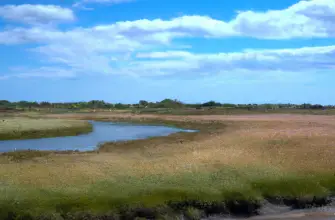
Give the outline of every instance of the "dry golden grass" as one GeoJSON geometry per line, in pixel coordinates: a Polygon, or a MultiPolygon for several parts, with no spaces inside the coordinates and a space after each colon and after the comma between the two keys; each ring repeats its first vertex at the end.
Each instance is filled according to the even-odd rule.
{"type": "Polygon", "coordinates": [[[185,195],[189,198],[208,202],[225,199],[236,199],[236,195],[242,199],[259,199],[268,196],[284,196],[301,197],[312,195],[323,196],[335,191],[333,175],[328,175],[335,171],[335,121],[332,117],[324,116],[277,115],[237,116],[162,116],[150,115],[134,116],[127,114],[97,113],[93,114],[81,114],[47,115],[43,117],[66,119],[133,120],[148,124],[151,120],[162,122],[161,120],[177,121],[177,125],[199,129],[199,133],[174,134],[168,137],[163,137],[119,143],[107,143],[97,153],[69,154],[51,153],[42,157],[16,162],[0,155],[0,194],[5,195],[0,201],[0,205],[9,205],[8,210],[14,210],[19,203],[21,209],[36,211],[36,213],[47,212],[55,213],[59,212],[55,207],[60,204],[73,210],[94,211],[107,212],[121,204],[132,205],[140,200],[141,204],[151,206],[164,205],[166,201],[185,199],[185,195]]]}
{"type": "MultiPolygon", "coordinates": [[[[159,142],[146,146],[139,146],[126,151],[117,150],[106,153],[79,155],[52,155],[48,157],[22,163],[15,163],[3,161],[0,167],[0,182],[9,182],[13,184],[25,184],[39,186],[68,186],[74,184],[90,184],[101,180],[112,179],[121,175],[144,176],[152,174],[160,174],[195,171],[213,171],[223,166],[244,167],[265,167],[283,172],[287,171],[312,172],[330,172],[335,170],[335,118],[327,116],[273,115],[241,116],[142,116],[119,115],[105,114],[90,114],[89,118],[114,118],[118,117],[149,118],[159,118],[164,120],[195,121],[199,123],[207,123],[211,120],[229,124],[227,128],[220,130],[215,134],[205,134],[195,141],[186,141],[182,143],[170,142],[159,142]]],[[[89,116],[63,114],[56,117],[67,118],[80,118],[89,116]]],[[[52,114],[46,117],[54,117],[52,114]]]]}

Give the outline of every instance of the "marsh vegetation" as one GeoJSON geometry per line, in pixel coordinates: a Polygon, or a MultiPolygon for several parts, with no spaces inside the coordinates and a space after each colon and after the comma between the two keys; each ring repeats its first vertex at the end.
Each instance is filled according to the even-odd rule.
{"type": "Polygon", "coordinates": [[[315,205],[323,205],[329,202],[328,197],[335,193],[335,119],[325,116],[278,115],[236,116],[166,116],[97,113],[99,114],[84,114],[44,115],[45,118],[61,117],[62,120],[75,119],[91,119],[109,121],[129,121],[133,123],[158,124],[200,130],[195,133],[178,133],[165,137],[156,137],[143,140],[104,143],[97,152],[75,153],[67,154],[55,152],[37,155],[23,160],[13,160],[14,155],[4,155],[0,157],[0,168],[1,196],[0,203],[3,208],[0,215],[7,216],[9,212],[19,216],[57,216],[61,219],[88,219],[100,219],[115,218],[132,219],[136,216],[170,219],[181,214],[186,215],[203,216],[213,214],[255,216],[264,199],[276,203],[284,203],[294,208],[303,208],[315,205]]]}
{"type": "Polygon", "coordinates": [[[92,125],[86,121],[54,119],[36,119],[20,117],[14,117],[10,118],[6,117],[0,117],[0,140],[22,139],[41,138],[47,137],[68,136],[72,136],[92,132],[92,125]]]}

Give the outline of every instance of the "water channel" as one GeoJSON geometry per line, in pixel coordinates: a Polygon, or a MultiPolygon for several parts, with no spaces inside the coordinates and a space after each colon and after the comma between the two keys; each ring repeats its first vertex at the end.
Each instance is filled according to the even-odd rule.
{"type": "Polygon", "coordinates": [[[141,139],[158,136],[165,136],[179,132],[192,132],[192,130],[185,130],[173,127],[159,126],[137,125],[125,123],[99,122],[95,121],[90,121],[93,126],[93,132],[86,134],[75,136],[44,138],[35,139],[17,140],[0,141],[0,152],[6,152],[22,150],[48,150],[59,151],[72,150],[87,151],[94,150],[100,143],[114,141],[121,141],[141,139]]]}

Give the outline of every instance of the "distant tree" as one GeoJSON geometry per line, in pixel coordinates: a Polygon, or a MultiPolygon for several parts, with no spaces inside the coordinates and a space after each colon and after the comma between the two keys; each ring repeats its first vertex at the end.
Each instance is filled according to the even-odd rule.
{"type": "Polygon", "coordinates": [[[49,107],[52,105],[48,102],[44,101],[39,104],[41,107],[49,107]]]}
{"type": "Polygon", "coordinates": [[[148,102],[144,100],[140,100],[139,102],[139,106],[145,107],[148,106],[149,102],[148,102]]]}
{"type": "Polygon", "coordinates": [[[125,109],[129,107],[129,105],[127,105],[120,103],[118,103],[113,106],[117,109],[125,109]]]}
{"type": "Polygon", "coordinates": [[[0,100],[0,104],[1,106],[5,106],[10,104],[10,102],[6,100],[0,100]]]}
{"type": "Polygon", "coordinates": [[[155,107],[160,108],[179,108],[184,107],[184,104],[181,102],[175,99],[176,100],[169,99],[165,99],[160,102],[155,104],[155,107]]]}
{"type": "Polygon", "coordinates": [[[323,109],[324,108],[323,105],[317,104],[313,105],[311,105],[310,108],[313,109],[323,109]]]}
{"type": "Polygon", "coordinates": [[[44,101],[39,103],[35,102],[27,101],[11,102],[7,100],[0,100],[0,108],[3,109],[9,108],[10,109],[29,109],[44,108],[75,109],[112,109],[110,108],[125,109],[135,107],[139,108],[146,106],[152,108],[195,108],[208,107],[212,108],[215,107],[219,107],[245,109],[251,110],[254,109],[278,109],[276,108],[285,109],[293,108],[302,109],[334,109],[335,107],[334,105],[326,105],[305,103],[303,104],[292,104],[288,103],[274,104],[267,103],[263,104],[234,104],[226,103],[222,104],[218,102],[212,101],[206,102],[202,104],[185,104],[175,99],[165,99],[159,102],[149,102],[144,100],[140,100],[138,104],[124,104],[120,103],[114,104],[106,102],[102,100],[93,100],[86,102],[83,101],[79,102],[58,102],[53,103],[44,101]]]}
{"type": "Polygon", "coordinates": [[[15,105],[12,103],[6,100],[0,100],[0,110],[7,110],[15,108],[15,105]]]}
{"type": "Polygon", "coordinates": [[[205,107],[217,107],[221,106],[221,103],[220,103],[213,101],[208,101],[210,102],[203,103],[202,106],[205,107]]]}

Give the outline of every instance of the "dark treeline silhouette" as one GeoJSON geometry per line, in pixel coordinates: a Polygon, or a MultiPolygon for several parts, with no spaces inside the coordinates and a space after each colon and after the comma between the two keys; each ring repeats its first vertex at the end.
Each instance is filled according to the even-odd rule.
{"type": "Polygon", "coordinates": [[[34,102],[26,101],[12,102],[5,100],[0,100],[0,110],[18,110],[49,109],[71,109],[75,110],[86,109],[117,109],[140,108],[194,108],[198,109],[205,108],[221,108],[242,109],[246,109],[250,110],[255,109],[268,109],[266,110],[275,109],[326,109],[335,108],[335,105],[326,105],[303,103],[305,104],[241,104],[221,103],[213,101],[209,101],[204,103],[192,104],[187,104],[177,100],[165,99],[159,102],[150,102],[145,100],[141,100],[135,104],[111,103],[106,102],[101,100],[93,100],[86,102],[67,102],[57,103],[42,101],[44,102],[34,102]]]}

